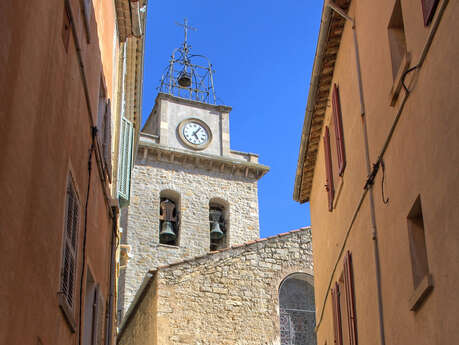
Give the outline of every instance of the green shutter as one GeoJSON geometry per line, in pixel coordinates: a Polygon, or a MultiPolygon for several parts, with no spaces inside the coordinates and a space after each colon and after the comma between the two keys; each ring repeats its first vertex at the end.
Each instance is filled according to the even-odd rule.
{"type": "Polygon", "coordinates": [[[118,196],[122,205],[129,202],[130,188],[130,182],[132,161],[133,141],[133,127],[132,123],[128,120],[122,116],[121,120],[120,135],[120,149],[119,153],[118,176],[118,196]]]}

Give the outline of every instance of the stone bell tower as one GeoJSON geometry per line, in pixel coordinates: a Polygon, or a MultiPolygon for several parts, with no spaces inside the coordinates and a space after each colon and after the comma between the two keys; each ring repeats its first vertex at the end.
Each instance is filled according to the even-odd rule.
{"type": "Polygon", "coordinates": [[[141,132],[132,175],[132,187],[127,222],[123,227],[122,245],[130,248],[130,258],[120,279],[120,306],[126,311],[140,286],[146,273],[160,266],[182,261],[259,238],[257,181],[270,169],[258,163],[258,155],[231,150],[229,124],[231,107],[216,104],[212,76],[213,72],[212,65],[206,60],[195,63],[189,53],[190,47],[187,42],[187,30],[191,28],[185,23],[185,41],[181,47],[173,52],[167,72],[163,76],[154,107],[141,132]]]}

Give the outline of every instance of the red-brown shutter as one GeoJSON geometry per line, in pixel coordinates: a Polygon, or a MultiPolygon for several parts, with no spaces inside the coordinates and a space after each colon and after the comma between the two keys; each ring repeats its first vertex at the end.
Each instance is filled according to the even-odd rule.
{"type": "Polygon", "coordinates": [[[357,337],[356,318],[354,295],[353,275],[352,262],[352,258],[351,254],[348,250],[344,259],[344,283],[345,287],[347,311],[348,316],[349,338],[349,345],[358,345],[357,337]]]}
{"type": "Polygon", "coordinates": [[[109,99],[106,104],[105,112],[104,117],[103,131],[104,135],[103,140],[103,154],[109,180],[111,180],[112,169],[111,154],[112,154],[111,149],[111,103],[109,99]]]}
{"type": "Polygon", "coordinates": [[[333,211],[333,202],[335,190],[334,189],[333,175],[332,166],[331,155],[329,130],[328,126],[325,127],[324,142],[325,165],[326,171],[326,184],[325,186],[328,193],[328,207],[329,211],[333,211]]]}
{"type": "Polygon", "coordinates": [[[424,25],[427,26],[429,25],[432,19],[439,1],[437,0],[421,0],[422,4],[422,8],[424,21],[424,25]]]}
{"type": "Polygon", "coordinates": [[[335,83],[333,87],[332,98],[333,116],[333,120],[335,132],[336,143],[336,147],[338,162],[338,168],[339,176],[343,175],[346,163],[343,132],[342,117],[340,102],[339,92],[338,88],[335,83]]]}
{"type": "Polygon", "coordinates": [[[336,283],[334,288],[332,288],[331,293],[332,298],[333,316],[334,341],[334,345],[341,345],[343,344],[342,335],[342,323],[341,319],[340,296],[339,285],[340,284],[336,283]]]}

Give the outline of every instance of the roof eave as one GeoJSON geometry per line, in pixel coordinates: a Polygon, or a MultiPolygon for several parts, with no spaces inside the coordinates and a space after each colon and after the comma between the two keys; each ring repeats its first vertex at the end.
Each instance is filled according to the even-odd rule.
{"type": "Polygon", "coordinates": [[[323,57],[329,32],[329,27],[331,15],[330,7],[326,6],[327,0],[325,0],[322,11],[322,16],[315,56],[311,78],[305,115],[301,137],[299,155],[297,165],[294,187],[293,199],[298,202],[303,203],[309,201],[309,198],[301,199],[300,196],[303,172],[304,160],[309,141],[309,136],[313,112],[313,108],[317,92],[319,77],[323,59],[323,57]]]}

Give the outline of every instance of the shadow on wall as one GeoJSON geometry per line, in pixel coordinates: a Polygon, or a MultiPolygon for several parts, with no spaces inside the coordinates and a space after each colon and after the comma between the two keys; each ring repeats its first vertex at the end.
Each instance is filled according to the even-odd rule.
{"type": "Polygon", "coordinates": [[[285,278],[280,285],[279,290],[280,335],[281,340],[280,345],[316,345],[316,336],[314,331],[315,327],[315,307],[314,300],[313,277],[305,273],[293,273],[285,278]]]}

